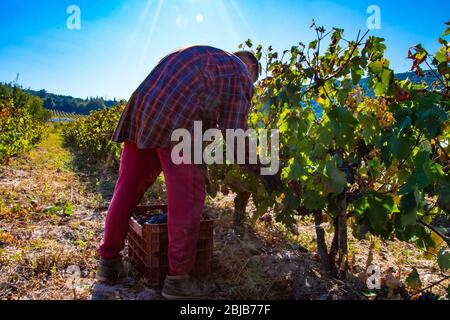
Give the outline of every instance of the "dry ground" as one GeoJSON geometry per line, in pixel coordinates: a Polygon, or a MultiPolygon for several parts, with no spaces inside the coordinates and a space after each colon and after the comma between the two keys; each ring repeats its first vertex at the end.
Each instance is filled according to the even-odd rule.
{"type": "MultiPolygon", "coordinates": [[[[161,299],[158,288],[148,287],[144,280],[135,271],[123,282],[115,286],[97,284],[94,279],[97,264],[96,247],[101,237],[104,218],[114,184],[114,176],[87,163],[83,163],[62,146],[61,135],[57,132],[52,132],[47,139],[27,155],[11,160],[9,164],[0,167],[0,299],[161,299]]],[[[424,286],[442,277],[433,259],[427,259],[424,254],[408,244],[397,242],[386,242],[376,239],[358,242],[350,240],[350,260],[351,274],[348,281],[344,282],[331,278],[321,271],[315,249],[315,235],[313,222],[306,218],[298,221],[298,226],[288,231],[276,222],[258,221],[254,226],[247,225],[242,233],[237,234],[232,226],[233,194],[208,201],[206,211],[218,219],[215,231],[214,273],[209,277],[217,289],[213,299],[367,299],[364,275],[369,256],[373,256],[373,264],[379,265],[385,274],[390,269],[394,276],[402,280],[410,273],[413,267],[417,268],[424,286]]],[[[444,295],[443,286],[435,286],[435,292],[444,295]]],[[[152,192],[161,192],[157,187],[152,192]]],[[[254,209],[249,205],[249,213],[254,209]]],[[[400,298],[395,295],[389,298],[400,298]]]]}

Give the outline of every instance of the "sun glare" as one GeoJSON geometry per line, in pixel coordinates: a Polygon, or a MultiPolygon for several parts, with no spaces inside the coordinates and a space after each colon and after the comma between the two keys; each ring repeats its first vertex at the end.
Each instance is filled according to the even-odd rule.
{"type": "Polygon", "coordinates": [[[199,23],[202,23],[204,20],[204,16],[202,14],[198,14],[196,17],[196,21],[199,23]]]}

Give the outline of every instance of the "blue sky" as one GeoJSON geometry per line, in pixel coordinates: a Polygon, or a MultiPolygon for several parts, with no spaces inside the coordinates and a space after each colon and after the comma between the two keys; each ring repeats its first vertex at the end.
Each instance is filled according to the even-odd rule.
{"type": "Polygon", "coordinates": [[[450,1],[428,0],[422,8],[416,1],[362,0],[358,1],[254,0],[51,0],[44,1],[27,0],[1,0],[0,5],[0,81],[12,82],[20,72],[19,82],[22,86],[81,97],[93,96],[114,97],[127,99],[160,59],[167,53],[179,47],[190,44],[207,44],[231,51],[237,49],[237,45],[251,37],[256,43],[271,44],[278,50],[289,48],[300,41],[305,42],[312,40],[313,34],[309,28],[312,19],[329,28],[336,26],[346,29],[346,38],[353,38],[359,29],[366,29],[367,7],[372,4],[380,6],[382,28],[371,33],[385,38],[388,46],[387,57],[391,60],[392,66],[398,72],[407,71],[410,65],[406,58],[408,46],[421,43],[432,52],[438,48],[437,39],[444,29],[444,22],[450,19],[450,1]],[[66,27],[67,7],[74,4],[81,8],[81,30],[70,30],[66,27]]]}

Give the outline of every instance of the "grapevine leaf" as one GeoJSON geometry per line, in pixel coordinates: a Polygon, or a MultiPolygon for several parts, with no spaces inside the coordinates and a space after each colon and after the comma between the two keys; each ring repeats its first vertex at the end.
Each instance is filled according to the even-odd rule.
{"type": "Polygon", "coordinates": [[[444,50],[436,52],[435,56],[434,56],[436,60],[440,63],[445,63],[447,60],[447,55],[445,51],[444,50]]]}
{"type": "Polygon", "coordinates": [[[439,195],[438,202],[439,207],[443,210],[447,212],[450,212],[450,176],[447,175],[440,178],[438,182],[437,191],[439,195]]]}
{"type": "Polygon", "coordinates": [[[347,99],[348,95],[351,91],[353,89],[352,87],[352,83],[350,79],[345,79],[341,82],[340,87],[340,88],[338,96],[338,100],[341,105],[344,105],[347,99]]]}
{"type": "Polygon", "coordinates": [[[347,184],[346,174],[338,168],[337,163],[335,159],[326,162],[326,172],[333,191],[333,193],[338,194],[342,193],[347,184]]]}
{"type": "MultiPolygon", "coordinates": [[[[419,248],[427,251],[431,248],[434,248],[436,245],[432,237],[430,232],[428,232],[422,225],[416,224],[406,227],[402,227],[397,225],[396,234],[397,238],[402,241],[411,242],[415,244],[419,248]]],[[[398,223],[399,218],[396,222],[398,223]]]]}
{"type": "Polygon", "coordinates": [[[390,143],[390,147],[392,155],[396,158],[402,160],[406,157],[411,150],[415,143],[415,139],[409,134],[405,132],[402,132],[402,133],[398,135],[394,134],[391,136],[390,143]]]}
{"type": "Polygon", "coordinates": [[[441,36],[441,38],[443,38],[449,35],[450,35],[450,28],[448,28],[448,30],[447,28],[441,36]]]}
{"type": "Polygon", "coordinates": [[[438,253],[437,260],[438,258],[438,264],[441,269],[441,270],[445,271],[449,269],[450,269],[450,249],[448,248],[442,248],[438,253]]]}
{"type": "Polygon", "coordinates": [[[324,196],[313,190],[309,190],[305,192],[304,197],[304,204],[305,206],[309,211],[320,210],[324,209],[326,205],[326,199],[324,196]]]}
{"type": "Polygon", "coordinates": [[[396,207],[393,198],[389,195],[372,192],[365,195],[355,203],[355,212],[358,217],[363,217],[367,218],[371,228],[372,233],[379,235],[384,235],[388,234],[389,228],[389,217],[392,212],[396,211],[396,207]]]}
{"type": "Polygon", "coordinates": [[[318,42],[318,40],[313,40],[315,41],[310,42],[308,48],[314,50],[316,50],[318,42]]]}
{"type": "Polygon", "coordinates": [[[415,170],[416,182],[419,188],[423,189],[429,186],[433,182],[434,178],[430,165],[430,156],[428,152],[420,151],[416,156],[414,160],[415,170]]]}
{"type": "Polygon", "coordinates": [[[330,112],[328,116],[329,117],[332,130],[335,136],[336,142],[338,146],[345,147],[351,144],[354,140],[355,136],[355,132],[356,126],[358,122],[353,116],[346,108],[342,107],[338,107],[330,112]]]}
{"type": "Polygon", "coordinates": [[[417,223],[417,205],[416,198],[413,192],[411,192],[404,196],[403,196],[401,200],[399,210],[400,208],[400,220],[401,226],[405,227],[408,226],[413,225],[417,223]]]}
{"type": "Polygon", "coordinates": [[[363,128],[361,133],[365,143],[368,145],[374,143],[376,138],[378,137],[379,127],[378,123],[375,118],[366,114],[360,114],[359,116],[359,120],[363,128]]]}
{"type": "Polygon", "coordinates": [[[388,69],[384,69],[381,75],[381,82],[386,89],[387,90],[390,84],[392,79],[393,79],[394,74],[392,70],[388,69]]]}
{"type": "Polygon", "coordinates": [[[405,281],[410,288],[414,290],[418,290],[422,287],[422,283],[420,277],[420,276],[416,268],[413,268],[413,270],[407,277],[405,281]]]}
{"type": "Polygon", "coordinates": [[[325,156],[326,156],[327,150],[322,143],[317,143],[314,147],[314,148],[311,154],[310,159],[313,161],[317,161],[324,160],[325,156]]]}
{"type": "Polygon", "coordinates": [[[411,124],[412,124],[412,120],[410,116],[407,116],[403,118],[399,125],[399,130],[400,134],[404,129],[410,128],[411,124]]]}
{"type": "Polygon", "coordinates": [[[369,64],[369,69],[373,74],[377,75],[382,73],[384,67],[382,61],[375,61],[369,64]]]}
{"type": "Polygon", "coordinates": [[[333,134],[330,121],[324,125],[320,127],[319,126],[318,133],[319,135],[318,140],[321,144],[325,146],[329,145],[332,141],[333,134]]]}
{"type": "Polygon", "coordinates": [[[289,164],[286,168],[283,169],[282,175],[284,179],[289,180],[298,180],[302,175],[306,173],[306,169],[294,158],[290,159],[289,164]]]}
{"type": "Polygon", "coordinates": [[[423,131],[427,138],[433,138],[439,135],[442,131],[443,126],[444,122],[448,120],[448,116],[446,112],[436,102],[436,97],[425,97],[419,100],[419,106],[415,116],[417,116],[416,127],[423,131]]]}

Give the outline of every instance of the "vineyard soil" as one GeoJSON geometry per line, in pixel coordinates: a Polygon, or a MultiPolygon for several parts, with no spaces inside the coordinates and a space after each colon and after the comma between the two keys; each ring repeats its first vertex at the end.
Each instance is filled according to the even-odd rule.
{"type": "MultiPolygon", "coordinates": [[[[94,279],[96,268],[96,247],[102,234],[103,223],[115,178],[114,174],[104,168],[90,164],[80,156],[63,147],[60,132],[53,130],[45,141],[27,155],[12,159],[8,166],[0,166],[0,217],[2,224],[0,231],[0,299],[161,299],[158,288],[149,288],[140,276],[130,268],[130,276],[122,283],[115,286],[98,285],[94,279]],[[69,266],[76,266],[81,270],[80,278],[71,278],[68,270],[69,266]]],[[[367,264],[379,265],[384,273],[392,271],[402,282],[415,266],[425,286],[441,277],[434,258],[427,259],[424,254],[413,246],[398,241],[394,242],[375,240],[372,244],[368,241],[356,241],[349,235],[350,276],[346,282],[334,279],[321,270],[319,259],[316,252],[314,223],[310,217],[299,219],[297,225],[289,230],[274,222],[269,213],[252,225],[245,225],[243,232],[236,232],[233,228],[233,193],[208,200],[206,208],[209,214],[218,218],[215,234],[214,273],[210,276],[217,289],[213,299],[366,299],[365,271],[367,264]]],[[[444,283],[434,289],[437,294],[444,294],[444,283]]],[[[250,214],[256,210],[251,202],[247,209],[250,214]]],[[[389,298],[400,298],[394,293],[389,298]]]]}

